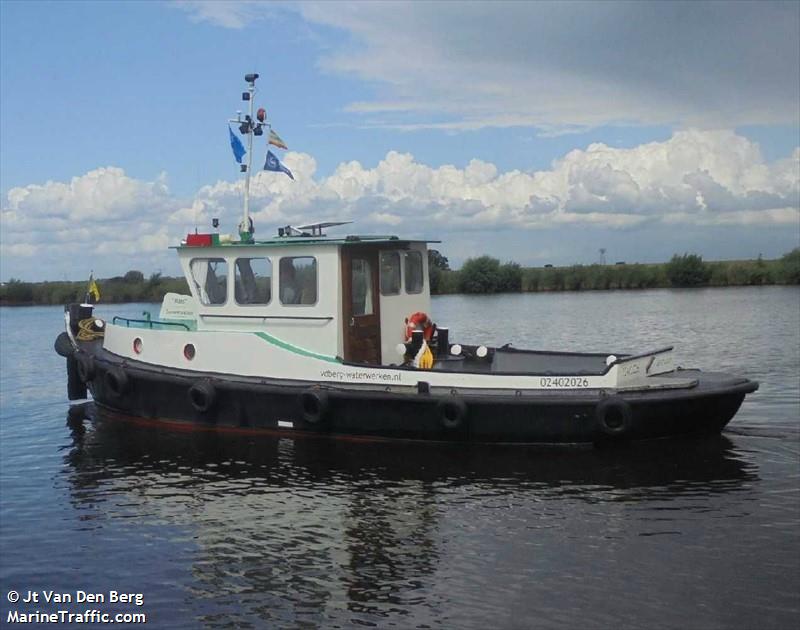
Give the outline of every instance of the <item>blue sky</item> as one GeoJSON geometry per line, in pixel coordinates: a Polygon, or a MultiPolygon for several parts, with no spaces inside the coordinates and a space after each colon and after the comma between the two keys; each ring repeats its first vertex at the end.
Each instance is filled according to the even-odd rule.
{"type": "MultiPolygon", "coordinates": [[[[270,235],[278,224],[336,218],[355,220],[354,231],[407,233],[444,239],[442,249],[454,262],[485,253],[527,264],[593,262],[601,246],[616,260],[661,261],[675,252],[696,251],[708,258],[775,257],[800,244],[800,6],[796,3],[264,3],[228,2],[0,2],[0,194],[2,207],[0,278],[51,279],[114,275],[132,268],[178,272],[166,246],[218,215],[225,231],[235,232],[242,187],[227,141],[226,118],[240,108],[244,73],[260,72],[257,100],[290,148],[279,156],[295,173],[297,182],[272,173],[259,173],[253,184],[257,235],[270,235]]],[[[259,146],[254,161],[262,161],[265,147],[259,146]]]]}

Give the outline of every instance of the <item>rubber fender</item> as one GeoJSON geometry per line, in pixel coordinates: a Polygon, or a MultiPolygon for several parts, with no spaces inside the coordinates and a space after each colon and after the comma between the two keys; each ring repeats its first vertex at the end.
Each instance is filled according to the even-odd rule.
{"type": "Polygon", "coordinates": [[[453,396],[440,400],[437,404],[437,408],[441,425],[446,429],[453,430],[460,428],[464,424],[468,411],[467,404],[459,397],[453,396]]]}
{"type": "Polygon", "coordinates": [[[301,394],[299,401],[300,405],[301,414],[304,421],[310,424],[320,424],[325,418],[329,409],[329,400],[327,392],[316,390],[307,390],[301,394]]]}
{"type": "Polygon", "coordinates": [[[79,364],[77,360],[74,356],[68,356],[66,360],[67,364],[67,391],[69,400],[78,400],[87,398],[87,388],[85,383],[81,378],[79,372],[79,364]]]}
{"type": "Polygon", "coordinates": [[[57,337],[54,344],[54,348],[57,354],[63,357],[70,357],[75,353],[75,349],[73,346],[68,334],[65,332],[61,332],[57,337]]]}
{"type": "Polygon", "coordinates": [[[113,366],[105,373],[104,380],[104,384],[106,389],[113,397],[118,398],[122,397],[128,390],[130,384],[128,375],[123,368],[117,366],[113,366]]]}
{"type": "Polygon", "coordinates": [[[193,384],[188,391],[188,395],[190,403],[195,410],[202,413],[207,412],[213,408],[216,402],[217,393],[214,385],[209,380],[201,380],[193,384]]]}
{"type": "Polygon", "coordinates": [[[77,367],[77,373],[80,379],[84,383],[88,383],[94,379],[96,374],[96,370],[93,356],[82,352],[77,354],[76,353],[77,367]]]}
{"type": "Polygon", "coordinates": [[[600,401],[597,406],[595,412],[596,423],[601,433],[610,437],[620,437],[626,434],[630,430],[632,419],[632,411],[629,403],[621,397],[616,395],[612,395],[600,401]]]}

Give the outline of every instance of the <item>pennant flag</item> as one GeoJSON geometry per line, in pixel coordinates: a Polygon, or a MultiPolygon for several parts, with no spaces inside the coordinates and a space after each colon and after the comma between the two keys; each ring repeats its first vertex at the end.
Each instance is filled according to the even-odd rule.
{"type": "Polygon", "coordinates": [[[100,298],[100,294],[99,287],[93,277],[93,274],[90,274],[86,295],[94,298],[94,303],[99,302],[100,298]]]}
{"type": "Polygon", "coordinates": [[[235,157],[236,161],[241,164],[243,156],[245,155],[246,151],[242,143],[236,135],[234,134],[229,126],[230,143],[235,157]]]}
{"type": "Polygon", "coordinates": [[[284,142],[274,130],[270,129],[268,143],[285,150],[289,150],[287,146],[284,142]]]}
{"type": "Polygon", "coordinates": [[[278,172],[282,172],[286,174],[293,180],[295,180],[290,170],[282,164],[280,162],[276,156],[270,151],[267,152],[266,161],[264,166],[264,170],[278,172]]]}

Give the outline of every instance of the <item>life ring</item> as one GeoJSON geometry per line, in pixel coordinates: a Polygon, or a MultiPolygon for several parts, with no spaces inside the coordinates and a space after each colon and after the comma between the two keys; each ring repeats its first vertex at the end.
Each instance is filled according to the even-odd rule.
{"type": "Polygon", "coordinates": [[[435,330],[435,325],[430,319],[426,313],[422,312],[414,312],[405,319],[406,329],[406,342],[411,341],[413,330],[422,330],[425,341],[430,341],[435,330]]]}
{"type": "Polygon", "coordinates": [[[597,406],[595,412],[596,421],[599,429],[603,434],[609,437],[620,437],[626,434],[631,428],[632,416],[632,411],[629,403],[619,396],[615,395],[603,399],[597,406]]]}
{"type": "Polygon", "coordinates": [[[114,366],[107,371],[104,376],[104,385],[108,392],[115,398],[120,398],[126,393],[129,387],[129,379],[127,374],[122,367],[114,366]]]}
{"type": "Polygon", "coordinates": [[[437,404],[437,409],[441,425],[448,430],[454,430],[460,428],[464,423],[468,412],[468,408],[466,404],[460,397],[452,396],[441,400],[437,404]]]}
{"type": "Polygon", "coordinates": [[[77,372],[78,376],[83,383],[88,383],[94,379],[96,372],[94,360],[93,356],[82,352],[75,355],[77,362],[77,372]]]}
{"type": "Polygon", "coordinates": [[[216,401],[216,389],[210,381],[206,380],[202,380],[194,383],[189,389],[188,392],[189,401],[192,407],[197,411],[202,413],[207,412],[212,409],[216,401]]]}
{"type": "Polygon", "coordinates": [[[329,400],[328,395],[325,391],[311,390],[307,390],[301,394],[299,401],[302,418],[305,422],[314,425],[320,424],[326,417],[329,407],[329,400]]]}

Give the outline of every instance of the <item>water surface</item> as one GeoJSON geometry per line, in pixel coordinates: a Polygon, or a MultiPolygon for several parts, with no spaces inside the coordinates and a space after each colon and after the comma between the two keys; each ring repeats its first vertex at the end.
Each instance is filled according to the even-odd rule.
{"type": "MultiPolygon", "coordinates": [[[[669,440],[610,450],[398,444],[177,432],[126,423],[86,410],[92,421],[68,424],[64,362],[51,348],[63,320],[59,307],[0,309],[0,614],[6,622],[8,590],[124,590],[143,593],[149,626],[173,628],[281,627],[594,628],[795,628],[800,616],[800,289],[767,287],[708,290],[534,294],[485,297],[452,296],[433,298],[434,320],[450,327],[453,341],[573,350],[629,352],[675,344],[678,365],[731,371],[762,382],[723,434],[711,439],[669,440]]],[[[100,315],[158,313],[155,305],[101,306],[100,315]]]]}

